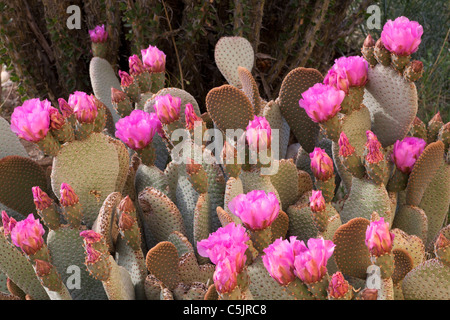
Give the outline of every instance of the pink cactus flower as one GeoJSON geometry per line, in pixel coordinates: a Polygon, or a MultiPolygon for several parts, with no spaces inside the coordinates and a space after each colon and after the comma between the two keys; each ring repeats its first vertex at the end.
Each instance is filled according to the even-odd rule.
{"type": "Polygon", "coordinates": [[[407,137],[402,140],[397,140],[393,147],[393,151],[391,155],[391,159],[399,170],[405,174],[409,174],[412,170],[415,163],[422,153],[426,146],[426,141],[420,138],[414,137],[407,137]]]}
{"type": "Polygon", "coordinates": [[[332,177],[334,173],[333,161],[324,150],[316,146],[314,150],[311,154],[310,152],[311,165],[311,169],[314,175],[317,179],[322,181],[326,181],[332,177]]]}
{"type": "Polygon", "coordinates": [[[384,26],[381,35],[382,42],[383,42],[386,49],[395,54],[401,56],[407,56],[417,51],[418,48],[421,42],[421,37],[423,33],[423,27],[418,22],[409,20],[408,18],[401,16],[392,21],[393,20],[388,20],[384,26]]]}
{"type": "Polygon", "coordinates": [[[222,294],[232,292],[236,288],[237,284],[237,276],[236,265],[232,262],[228,256],[221,261],[217,265],[215,271],[213,275],[213,280],[217,291],[222,294]]]}
{"type": "Polygon", "coordinates": [[[287,285],[295,280],[294,267],[295,256],[300,253],[300,243],[295,236],[291,236],[289,240],[280,238],[274,241],[273,243],[263,250],[265,254],[262,258],[265,267],[269,273],[276,281],[282,285],[287,285]]]}
{"type": "Polygon", "coordinates": [[[348,57],[342,57],[335,60],[335,63],[328,73],[324,79],[323,83],[334,87],[347,93],[349,92],[349,87],[357,87],[362,86],[366,84],[368,79],[368,63],[363,57],[357,56],[352,56],[348,57]]]}
{"type": "Polygon", "coordinates": [[[147,49],[141,50],[141,53],[144,66],[148,68],[149,72],[155,73],[164,72],[165,70],[166,59],[166,55],[160,50],[155,46],[150,45],[147,49]]]}
{"type": "Polygon", "coordinates": [[[303,98],[299,100],[300,107],[304,109],[310,118],[317,123],[323,123],[334,117],[341,109],[341,104],[345,97],[345,91],[339,90],[332,86],[320,83],[318,83],[301,94],[303,98]]]}
{"type": "Polygon", "coordinates": [[[120,139],[129,147],[134,150],[139,150],[148,146],[153,140],[155,133],[163,131],[162,130],[161,124],[155,113],[150,114],[141,110],[137,109],[132,111],[130,115],[119,120],[116,124],[116,131],[115,136],[120,139]]]}
{"type": "Polygon", "coordinates": [[[333,274],[329,283],[328,292],[331,297],[336,298],[341,298],[345,296],[349,290],[349,286],[348,282],[344,279],[344,277],[342,273],[338,271],[334,274],[333,274]]]}
{"type": "Polygon", "coordinates": [[[131,56],[130,56],[128,60],[129,62],[129,72],[131,76],[135,76],[147,71],[143,64],[142,60],[135,54],[131,56]]]}
{"type": "Polygon", "coordinates": [[[236,224],[232,222],[210,234],[208,238],[204,239],[197,243],[197,248],[199,255],[209,258],[213,264],[217,264],[228,256],[235,265],[238,273],[245,267],[246,257],[245,253],[248,247],[245,243],[250,239],[244,227],[236,224]]]}
{"type": "Polygon", "coordinates": [[[377,257],[387,253],[391,252],[394,238],[394,234],[390,232],[389,223],[385,222],[383,216],[379,220],[371,222],[366,231],[366,236],[365,243],[369,250],[372,256],[376,256],[377,257]]]}
{"type": "Polygon", "coordinates": [[[33,142],[38,142],[46,136],[50,128],[50,113],[51,103],[47,100],[40,101],[38,98],[25,100],[22,105],[15,108],[11,116],[11,130],[20,138],[33,142]]]}
{"type": "Polygon", "coordinates": [[[61,184],[60,193],[60,204],[65,207],[72,206],[73,206],[78,203],[79,203],[79,198],[72,187],[68,184],[67,183],[63,183],[61,184]]]}
{"type": "Polygon", "coordinates": [[[92,42],[97,43],[102,43],[106,42],[108,37],[108,33],[106,30],[104,25],[99,25],[94,28],[95,29],[89,30],[89,34],[92,42]]]}
{"type": "Polygon", "coordinates": [[[17,222],[13,217],[9,217],[6,212],[6,211],[3,210],[1,213],[2,217],[2,223],[4,230],[4,235],[7,236],[11,234],[11,232],[14,228],[17,223],[17,222]]]}
{"type": "Polygon", "coordinates": [[[11,237],[12,243],[16,246],[21,248],[23,252],[29,255],[33,255],[43,247],[44,243],[43,236],[45,232],[43,227],[39,221],[40,220],[34,218],[33,214],[29,214],[27,218],[16,223],[15,227],[11,231],[11,237]]]}
{"type": "Polygon", "coordinates": [[[73,113],[73,109],[64,98],[58,98],[59,108],[63,116],[66,118],[70,117],[73,113]]]}
{"type": "Polygon", "coordinates": [[[181,103],[181,99],[178,97],[174,97],[168,94],[161,96],[157,96],[155,99],[154,109],[158,117],[162,124],[169,124],[173,122],[178,120],[180,116],[181,103]]]}
{"type": "Polygon", "coordinates": [[[246,227],[252,230],[261,230],[269,227],[278,216],[280,209],[280,205],[276,195],[272,192],[267,193],[262,190],[253,190],[246,194],[241,194],[237,196],[231,201],[229,202],[228,207],[234,215],[240,218],[246,227]]]}
{"type": "Polygon", "coordinates": [[[131,85],[134,81],[133,77],[130,76],[127,72],[119,70],[119,76],[121,80],[121,86],[123,87],[127,87],[131,85]]]}
{"type": "Polygon", "coordinates": [[[382,146],[377,137],[372,131],[368,130],[369,131],[366,131],[367,140],[366,144],[367,154],[365,158],[366,162],[371,163],[377,163],[383,160],[384,156],[382,150],[382,146]]]}
{"type": "Polygon", "coordinates": [[[250,149],[256,152],[259,152],[263,150],[267,150],[271,148],[272,133],[271,128],[269,123],[265,117],[261,117],[255,116],[254,120],[250,121],[246,129],[246,138],[250,149]]]}
{"type": "Polygon", "coordinates": [[[68,103],[72,108],[78,121],[82,123],[93,123],[97,117],[98,111],[95,102],[91,96],[84,92],[76,91],[69,96],[68,103]]]}
{"type": "Polygon", "coordinates": [[[321,238],[318,239],[310,238],[307,243],[307,248],[302,240],[300,244],[300,252],[297,256],[296,254],[294,263],[296,276],[300,278],[305,284],[311,284],[321,280],[325,275],[327,271],[326,265],[334,250],[335,246],[332,241],[321,238]]]}
{"type": "Polygon", "coordinates": [[[202,120],[195,112],[192,104],[188,103],[185,107],[185,115],[186,129],[191,130],[193,130],[195,125],[195,122],[202,122],[202,120]]]}
{"type": "Polygon", "coordinates": [[[324,210],[325,210],[326,206],[324,196],[323,198],[322,191],[320,190],[312,190],[312,195],[309,199],[310,203],[310,209],[314,212],[320,212],[324,210]]]}
{"type": "Polygon", "coordinates": [[[348,138],[344,132],[341,132],[340,137],[338,142],[339,146],[339,154],[340,156],[347,157],[351,155],[355,152],[355,148],[351,145],[348,139],[348,138]]]}
{"type": "Polygon", "coordinates": [[[90,245],[97,242],[101,241],[102,237],[102,235],[92,230],[86,230],[81,232],[80,231],[80,236],[83,237],[85,244],[90,245]]]}
{"type": "Polygon", "coordinates": [[[47,208],[51,205],[53,201],[39,186],[34,186],[36,187],[32,187],[33,200],[34,200],[35,205],[38,210],[43,210],[47,208]]]}

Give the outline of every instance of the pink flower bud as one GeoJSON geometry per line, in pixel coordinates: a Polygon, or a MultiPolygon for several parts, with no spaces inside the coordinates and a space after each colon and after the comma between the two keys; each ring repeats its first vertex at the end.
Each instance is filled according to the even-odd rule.
{"type": "Polygon", "coordinates": [[[414,165],[416,161],[424,150],[426,146],[426,141],[420,138],[412,137],[407,137],[402,140],[397,140],[393,147],[393,151],[391,155],[391,159],[399,170],[404,173],[408,174],[411,172],[414,165]]]}
{"type": "Polygon", "coordinates": [[[89,30],[89,34],[92,42],[97,43],[102,43],[106,42],[108,37],[108,33],[106,30],[104,25],[99,25],[94,28],[95,29],[89,30]]]}
{"type": "Polygon", "coordinates": [[[311,165],[311,169],[314,175],[317,179],[322,181],[326,181],[332,177],[334,173],[333,161],[324,150],[316,146],[314,150],[311,154],[310,152],[311,165]]]}
{"type": "Polygon", "coordinates": [[[180,116],[181,100],[179,97],[174,97],[169,94],[161,96],[157,96],[155,99],[154,109],[158,117],[162,124],[169,124],[173,122],[178,120],[180,116]]]}
{"type": "Polygon", "coordinates": [[[367,154],[365,160],[369,163],[377,163],[383,160],[384,156],[381,150],[382,150],[382,146],[380,142],[378,141],[377,137],[374,133],[369,130],[365,132],[367,137],[367,142],[365,146],[367,150],[367,154]]]}
{"type": "Polygon", "coordinates": [[[308,248],[301,240],[299,254],[296,255],[294,263],[296,276],[300,278],[305,284],[311,284],[321,280],[325,275],[327,271],[326,265],[334,250],[335,246],[333,242],[329,240],[325,240],[322,238],[318,239],[310,238],[307,243],[308,248]]]}
{"type": "Polygon", "coordinates": [[[86,245],[85,250],[86,248],[86,263],[90,264],[94,264],[95,263],[99,260],[102,254],[101,252],[95,249],[90,245],[86,245]]]}
{"type": "Polygon", "coordinates": [[[214,283],[217,291],[222,294],[232,292],[236,288],[237,284],[237,272],[235,268],[235,264],[227,257],[221,261],[216,267],[213,277],[214,283]]]}
{"type": "Polygon", "coordinates": [[[260,152],[261,151],[270,149],[271,145],[272,135],[271,128],[269,123],[265,117],[261,117],[255,116],[254,120],[250,121],[246,129],[246,138],[250,149],[256,152],[260,152]]]}
{"type": "Polygon", "coordinates": [[[269,273],[276,281],[282,285],[287,285],[295,280],[294,268],[295,255],[300,253],[300,241],[297,240],[295,236],[291,236],[289,240],[280,238],[274,241],[273,243],[263,250],[265,254],[262,258],[265,267],[269,273]]]}
{"type": "Polygon", "coordinates": [[[192,104],[188,103],[185,108],[185,115],[186,129],[191,130],[193,130],[196,122],[200,121],[201,122],[202,120],[195,112],[192,104]]]}
{"type": "Polygon", "coordinates": [[[155,46],[150,45],[147,49],[141,50],[141,53],[144,66],[148,68],[149,72],[155,73],[164,72],[165,70],[166,59],[166,55],[160,50],[155,46]]]}
{"type": "Polygon", "coordinates": [[[1,212],[2,216],[2,223],[4,230],[4,235],[7,236],[9,235],[14,228],[17,223],[17,222],[13,217],[9,217],[6,212],[7,211],[3,211],[1,212]]]}
{"type": "Polygon", "coordinates": [[[51,106],[49,111],[50,119],[50,128],[54,130],[58,130],[62,128],[62,127],[65,123],[65,120],[63,116],[56,108],[52,107],[51,106]]]}
{"type": "Polygon", "coordinates": [[[355,148],[351,145],[348,139],[348,138],[344,132],[341,132],[340,137],[338,142],[339,144],[339,155],[345,157],[347,157],[351,155],[355,152],[355,148]]]}
{"type": "Polygon", "coordinates": [[[348,282],[344,279],[344,277],[342,273],[338,271],[334,274],[333,274],[329,283],[328,291],[330,296],[334,298],[340,298],[344,296],[349,290],[349,286],[348,282]]]}
{"type": "Polygon", "coordinates": [[[310,209],[314,212],[320,212],[324,210],[326,206],[324,196],[323,198],[322,191],[320,190],[312,190],[312,195],[309,199],[310,203],[310,209]]]}
{"type": "Polygon", "coordinates": [[[135,54],[135,55],[130,56],[128,62],[129,60],[129,72],[131,76],[135,76],[140,74],[146,71],[146,69],[143,64],[140,58],[135,54]]]}
{"type": "Polygon", "coordinates": [[[227,257],[235,264],[237,273],[241,271],[245,265],[246,259],[245,253],[248,247],[245,243],[250,239],[246,232],[245,228],[232,222],[214,232],[206,239],[204,239],[197,243],[197,248],[199,255],[210,258],[211,262],[217,265],[218,263],[227,257]]]}
{"type": "Polygon", "coordinates": [[[40,100],[36,98],[24,101],[23,105],[15,108],[11,116],[11,130],[20,138],[33,142],[38,142],[46,136],[50,128],[50,113],[51,103],[47,100],[40,101],[40,100]]]}
{"type": "Polygon", "coordinates": [[[116,131],[115,136],[120,139],[129,147],[134,150],[139,150],[144,148],[152,142],[155,133],[163,131],[162,130],[161,124],[155,113],[150,114],[141,110],[137,109],[132,111],[130,115],[120,119],[116,124],[116,131]]]}
{"type": "Polygon", "coordinates": [[[35,205],[38,210],[43,210],[47,208],[51,205],[53,201],[39,186],[34,186],[36,187],[32,187],[32,192],[35,205]]]}
{"type": "Polygon", "coordinates": [[[33,255],[43,247],[44,243],[43,236],[45,232],[43,227],[39,221],[40,220],[34,218],[33,214],[29,214],[27,218],[16,223],[15,227],[11,231],[11,239],[14,245],[21,248],[23,252],[29,255],[33,255]]]}
{"type": "Polygon", "coordinates": [[[299,100],[300,107],[304,109],[308,115],[314,122],[319,123],[325,122],[335,116],[341,109],[341,104],[345,97],[345,91],[339,90],[332,86],[320,83],[318,83],[301,94],[303,98],[299,100]]]}
{"type": "Polygon", "coordinates": [[[76,91],[70,95],[68,100],[68,104],[72,107],[78,121],[82,123],[93,123],[97,117],[98,111],[95,102],[91,96],[84,92],[76,91]]]}
{"type": "Polygon", "coordinates": [[[121,80],[121,86],[123,87],[127,87],[131,85],[134,81],[133,77],[130,76],[127,72],[123,71],[119,71],[119,76],[121,80]]]}
{"type": "Polygon", "coordinates": [[[385,223],[383,216],[379,220],[371,222],[366,231],[366,236],[365,243],[369,250],[372,255],[377,257],[390,252],[393,246],[394,234],[389,231],[389,223],[385,223]]]}
{"type": "Polygon", "coordinates": [[[327,75],[324,79],[323,83],[327,85],[331,85],[337,89],[342,90],[346,93],[350,92],[349,91],[349,87],[357,87],[365,85],[368,79],[367,73],[368,71],[368,63],[363,57],[357,56],[352,56],[348,57],[342,57],[335,60],[335,63],[331,69],[329,70],[327,75]]]}
{"type": "Polygon", "coordinates": [[[79,203],[79,198],[73,189],[70,185],[66,183],[62,183],[61,185],[60,192],[60,204],[64,207],[73,206],[78,203],[79,203]]]}
{"type": "Polygon", "coordinates": [[[66,118],[70,117],[73,113],[73,109],[68,103],[65,99],[61,98],[58,99],[59,107],[59,108],[63,116],[66,118]]]}
{"type": "Polygon", "coordinates": [[[388,20],[384,26],[381,34],[381,38],[387,50],[400,56],[406,56],[416,52],[421,42],[421,37],[423,33],[423,27],[418,22],[409,20],[408,18],[401,16],[394,20],[388,20]]]}
{"type": "Polygon", "coordinates": [[[83,239],[86,245],[89,245],[101,241],[102,237],[102,235],[92,230],[86,230],[81,232],[80,231],[80,236],[84,238],[83,239]]]}

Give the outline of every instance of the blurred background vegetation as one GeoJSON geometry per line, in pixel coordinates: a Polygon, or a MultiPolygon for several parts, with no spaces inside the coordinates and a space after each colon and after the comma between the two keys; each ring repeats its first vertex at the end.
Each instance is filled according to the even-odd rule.
{"type": "Polygon", "coordinates": [[[420,49],[412,57],[424,62],[425,72],[423,78],[416,83],[419,94],[419,117],[426,122],[439,110],[445,123],[450,120],[449,85],[450,58],[449,43],[449,0],[382,0],[378,1],[356,0],[244,0],[182,0],[85,0],[9,0],[0,2],[0,61],[10,72],[14,93],[3,91],[0,114],[11,112],[7,102],[14,107],[22,100],[32,97],[47,98],[56,104],[58,97],[66,97],[75,90],[91,92],[89,77],[90,45],[88,30],[99,24],[105,24],[110,35],[108,59],[116,70],[128,70],[128,56],[154,44],[167,54],[168,86],[183,88],[195,97],[204,112],[204,99],[211,88],[222,85],[225,81],[214,63],[214,47],[220,37],[235,35],[244,36],[251,42],[256,54],[256,61],[253,73],[259,85],[262,98],[271,99],[277,96],[283,78],[292,69],[299,66],[316,68],[325,74],[336,58],[346,55],[359,55],[365,37],[369,32],[377,40],[382,30],[368,30],[366,23],[368,17],[367,8],[371,5],[378,5],[381,10],[381,27],[388,20],[403,15],[420,23],[425,28],[420,49]],[[69,5],[78,5],[81,9],[81,29],[68,30],[66,20],[71,15],[65,12],[69,5]]]}

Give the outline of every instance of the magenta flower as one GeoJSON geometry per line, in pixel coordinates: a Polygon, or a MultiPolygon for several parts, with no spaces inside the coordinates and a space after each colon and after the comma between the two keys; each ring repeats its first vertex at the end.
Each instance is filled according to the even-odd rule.
{"type": "Polygon", "coordinates": [[[392,249],[394,237],[394,234],[389,231],[389,223],[384,222],[384,218],[382,216],[379,220],[371,222],[366,231],[366,236],[365,243],[369,250],[372,256],[376,256],[377,257],[390,252],[392,249]]]}
{"type": "Polygon", "coordinates": [[[365,146],[367,150],[367,154],[365,158],[366,162],[371,163],[377,163],[383,160],[384,156],[381,150],[382,146],[377,137],[372,131],[368,130],[367,132],[366,130],[367,141],[365,146]]]}
{"type": "Polygon", "coordinates": [[[79,198],[73,189],[70,185],[66,183],[62,183],[61,185],[60,192],[60,204],[64,207],[73,206],[78,203],[79,203],[79,198]]]}
{"type": "Polygon", "coordinates": [[[348,138],[344,132],[341,132],[340,137],[338,142],[339,146],[339,154],[340,156],[347,157],[351,155],[355,152],[355,148],[351,145],[348,139],[348,138]]]}
{"type": "Polygon", "coordinates": [[[169,94],[161,96],[157,96],[155,99],[154,109],[158,117],[162,124],[169,124],[173,122],[178,120],[180,116],[181,103],[181,99],[178,97],[174,97],[169,94]]]}
{"type": "Polygon", "coordinates": [[[97,242],[101,241],[102,237],[102,235],[92,230],[86,230],[81,232],[80,231],[80,236],[83,237],[85,244],[90,245],[97,242]]]}
{"type": "Polygon", "coordinates": [[[191,130],[193,130],[195,125],[195,122],[201,122],[202,120],[195,112],[192,104],[188,103],[185,107],[185,115],[186,129],[191,130]]]}
{"type": "Polygon", "coordinates": [[[306,284],[311,284],[321,280],[327,271],[326,265],[334,250],[335,246],[333,242],[329,240],[325,240],[322,238],[318,239],[310,238],[307,243],[307,248],[302,240],[300,244],[299,254],[295,256],[295,260],[294,263],[295,269],[294,273],[306,284]]]}
{"type": "Polygon", "coordinates": [[[231,201],[229,202],[228,207],[234,215],[240,218],[246,227],[252,230],[261,230],[269,227],[278,216],[280,209],[280,205],[276,195],[272,192],[267,193],[262,190],[253,190],[246,194],[241,194],[237,196],[231,201]]]}
{"type": "Polygon", "coordinates": [[[232,292],[236,288],[237,284],[237,273],[235,263],[232,262],[228,256],[221,261],[217,265],[215,271],[213,275],[213,280],[217,291],[222,294],[232,292]]]}
{"type": "Polygon", "coordinates": [[[235,265],[238,273],[245,267],[246,257],[245,253],[248,247],[245,243],[250,239],[246,232],[245,228],[232,222],[221,228],[209,235],[208,239],[204,239],[197,243],[197,248],[199,255],[210,258],[211,262],[217,265],[228,256],[235,265]]]}
{"type": "Polygon", "coordinates": [[[332,177],[334,173],[333,161],[324,150],[316,146],[314,150],[311,154],[310,152],[311,165],[311,169],[314,175],[317,179],[322,181],[326,181],[332,177]]]}
{"type": "Polygon", "coordinates": [[[423,27],[418,22],[409,20],[408,18],[401,16],[394,20],[388,20],[384,26],[381,35],[382,42],[383,42],[386,49],[395,54],[401,56],[407,56],[417,51],[418,47],[421,42],[421,37],[423,33],[423,27]]]}
{"type": "Polygon", "coordinates": [[[32,187],[33,200],[34,200],[35,205],[38,210],[43,210],[47,208],[51,205],[53,201],[52,200],[39,186],[34,186],[36,187],[32,187]]]}
{"type": "Polygon", "coordinates": [[[300,243],[295,236],[291,236],[289,240],[280,238],[274,241],[273,243],[263,250],[265,254],[262,258],[265,267],[269,273],[276,281],[282,285],[287,285],[295,280],[294,267],[295,256],[300,253],[300,243]]]}
{"type": "Polygon", "coordinates": [[[328,73],[324,79],[323,83],[334,87],[347,93],[349,92],[349,87],[357,87],[365,85],[368,79],[368,62],[363,57],[357,56],[351,56],[349,57],[342,57],[335,60],[335,63],[328,73]]]}
{"type": "Polygon", "coordinates": [[[261,151],[270,149],[271,145],[272,135],[271,128],[269,123],[265,117],[261,117],[255,116],[254,120],[250,121],[246,129],[246,138],[250,149],[256,152],[260,152],[261,151]]]}
{"type": "Polygon", "coordinates": [[[133,84],[134,80],[127,72],[119,70],[119,76],[121,80],[121,86],[123,87],[127,87],[133,84]]]}
{"type": "Polygon", "coordinates": [[[34,218],[33,214],[29,214],[27,218],[16,223],[15,227],[11,231],[11,239],[14,245],[21,248],[23,252],[29,255],[33,255],[43,247],[44,243],[43,236],[45,232],[43,227],[39,221],[40,220],[34,218]]]}
{"type": "Polygon", "coordinates": [[[143,64],[140,58],[135,54],[131,56],[130,56],[128,60],[129,62],[129,72],[131,76],[135,76],[140,74],[146,71],[146,69],[143,64]]]}
{"type": "Polygon", "coordinates": [[[116,131],[115,136],[120,139],[129,147],[134,150],[139,150],[148,146],[152,141],[156,132],[160,133],[162,129],[160,121],[154,113],[150,114],[141,110],[137,109],[132,111],[130,115],[120,119],[116,124],[116,131]]]}
{"type": "Polygon", "coordinates": [[[15,108],[11,116],[11,130],[20,138],[33,142],[38,142],[46,136],[50,128],[50,113],[51,103],[47,100],[40,101],[40,100],[36,98],[24,101],[23,105],[15,108]]]}
{"type": "Polygon", "coordinates": [[[345,91],[339,90],[332,86],[320,83],[318,83],[301,94],[303,98],[299,100],[300,107],[304,109],[308,115],[314,122],[319,123],[325,122],[335,116],[341,109],[341,104],[345,97],[345,91]]]}
{"type": "Polygon", "coordinates": [[[326,206],[324,196],[323,198],[322,191],[320,190],[312,190],[312,195],[309,199],[310,203],[310,209],[314,212],[320,212],[324,210],[326,206]]]}
{"type": "Polygon", "coordinates": [[[76,91],[69,96],[68,103],[72,108],[78,121],[82,123],[93,123],[97,116],[98,112],[97,107],[93,98],[85,92],[76,91]]]}
{"type": "Polygon", "coordinates": [[[333,274],[329,283],[328,292],[331,297],[336,298],[340,298],[345,296],[349,290],[349,286],[348,282],[344,279],[344,277],[342,273],[338,271],[334,274],[333,274]]]}
{"type": "Polygon", "coordinates": [[[155,46],[150,46],[146,49],[141,50],[141,53],[144,66],[149,70],[149,72],[155,73],[164,72],[165,70],[166,59],[166,55],[160,50],[155,46]]]}
{"type": "Polygon", "coordinates": [[[411,172],[414,165],[426,146],[426,141],[420,138],[414,137],[407,137],[402,140],[397,140],[393,147],[393,151],[391,155],[391,159],[399,170],[407,175],[411,172]]]}
{"type": "Polygon", "coordinates": [[[17,223],[17,222],[13,217],[9,217],[6,212],[6,211],[3,210],[1,213],[2,217],[2,223],[4,230],[4,235],[7,236],[9,235],[14,228],[17,223]]]}
{"type": "Polygon", "coordinates": [[[102,43],[106,42],[108,37],[108,33],[106,30],[104,25],[99,25],[94,28],[95,29],[89,30],[89,34],[92,42],[97,43],[102,43]]]}

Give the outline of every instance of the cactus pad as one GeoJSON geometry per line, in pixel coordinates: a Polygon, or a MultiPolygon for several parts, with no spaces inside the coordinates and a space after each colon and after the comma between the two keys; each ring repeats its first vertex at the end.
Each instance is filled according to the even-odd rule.
{"type": "Polygon", "coordinates": [[[0,159],[7,156],[14,155],[25,157],[29,157],[24,147],[17,136],[11,131],[10,124],[4,118],[0,117],[0,135],[1,139],[0,148],[0,159]]]}
{"type": "Polygon", "coordinates": [[[177,250],[175,246],[171,242],[165,241],[159,243],[148,252],[146,258],[146,264],[150,274],[152,274],[166,286],[171,289],[175,288],[180,281],[179,274],[178,266],[179,260],[177,250]]]}

